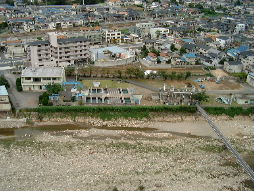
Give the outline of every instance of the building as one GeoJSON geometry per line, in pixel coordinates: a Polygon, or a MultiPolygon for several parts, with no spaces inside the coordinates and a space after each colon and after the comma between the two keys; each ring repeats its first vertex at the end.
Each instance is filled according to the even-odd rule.
{"type": "Polygon", "coordinates": [[[164,37],[164,38],[168,36],[169,32],[169,29],[165,28],[161,28],[161,27],[159,28],[150,28],[150,34],[152,39],[158,38],[160,37],[164,37]]]}
{"type": "Polygon", "coordinates": [[[0,86],[0,111],[10,111],[11,109],[11,105],[9,99],[7,90],[5,86],[0,86]]]}
{"type": "Polygon", "coordinates": [[[104,35],[101,27],[99,26],[95,26],[97,27],[84,27],[80,30],[85,34],[83,36],[87,39],[93,44],[102,44],[104,40],[104,35]]]}
{"type": "Polygon", "coordinates": [[[107,43],[120,43],[121,41],[121,31],[115,30],[106,30],[105,35],[105,39],[107,43]]]}
{"type": "Polygon", "coordinates": [[[224,70],[230,73],[237,73],[242,72],[243,68],[243,66],[241,62],[242,61],[227,61],[229,62],[225,62],[224,65],[224,70]]]}
{"type": "Polygon", "coordinates": [[[61,84],[66,80],[65,75],[65,71],[63,67],[28,67],[23,70],[22,69],[21,78],[21,82],[23,90],[24,91],[41,91],[46,90],[46,86],[49,84],[51,84],[56,83],[61,84]]]}
{"type": "Polygon", "coordinates": [[[77,63],[83,63],[88,61],[89,55],[89,42],[85,37],[58,38],[59,34],[52,32],[47,34],[49,34],[49,40],[47,41],[36,41],[29,44],[28,52],[28,56],[30,60],[33,67],[44,66],[50,66],[48,67],[57,66],[64,66],[73,65],[77,63]]]}
{"type": "Polygon", "coordinates": [[[254,87],[254,73],[249,73],[247,77],[246,81],[250,86],[254,87]]]}
{"type": "Polygon", "coordinates": [[[224,47],[223,48],[228,45],[232,42],[232,39],[228,37],[224,36],[221,36],[216,38],[216,42],[218,42],[220,47],[224,47]]]}

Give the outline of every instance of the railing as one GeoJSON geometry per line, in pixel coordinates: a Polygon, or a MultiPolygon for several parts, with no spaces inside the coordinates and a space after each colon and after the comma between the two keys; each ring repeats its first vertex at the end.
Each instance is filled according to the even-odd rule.
{"type": "Polygon", "coordinates": [[[233,154],[237,161],[243,168],[247,174],[249,174],[250,177],[253,182],[254,182],[254,173],[250,166],[245,162],[241,156],[231,144],[227,138],[223,135],[219,129],[213,122],[210,118],[208,114],[206,113],[204,109],[197,104],[197,106],[196,104],[198,110],[201,114],[207,121],[212,128],[218,136],[223,142],[225,145],[230,151],[233,154]]]}

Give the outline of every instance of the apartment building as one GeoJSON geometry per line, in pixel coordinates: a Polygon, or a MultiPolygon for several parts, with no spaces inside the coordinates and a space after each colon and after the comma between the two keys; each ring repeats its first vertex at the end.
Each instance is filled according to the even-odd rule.
{"type": "Polygon", "coordinates": [[[86,63],[89,57],[89,41],[85,38],[84,37],[58,38],[59,34],[52,32],[47,34],[49,34],[49,40],[47,41],[36,41],[29,44],[28,53],[28,58],[30,59],[32,67],[45,66],[62,66],[64,67],[78,63],[86,63]]]}
{"type": "Polygon", "coordinates": [[[121,31],[115,30],[106,30],[105,33],[105,38],[107,43],[120,43],[121,41],[121,31]]]}
{"type": "Polygon", "coordinates": [[[23,70],[22,71],[21,78],[21,82],[23,90],[24,91],[42,91],[46,90],[46,86],[49,84],[51,84],[56,83],[61,84],[65,81],[66,81],[65,75],[65,71],[63,67],[28,67],[23,70]]]}

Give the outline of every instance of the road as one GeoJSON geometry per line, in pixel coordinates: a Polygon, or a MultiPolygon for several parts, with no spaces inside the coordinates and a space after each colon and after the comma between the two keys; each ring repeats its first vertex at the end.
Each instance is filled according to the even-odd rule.
{"type": "Polygon", "coordinates": [[[209,94],[218,95],[222,95],[237,94],[254,94],[254,89],[247,88],[243,88],[240,90],[207,90],[206,93],[209,94]]]}
{"type": "Polygon", "coordinates": [[[237,161],[243,168],[247,174],[249,174],[250,177],[254,184],[254,173],[250,166],[245,162],[241,156],[237,151],[232,145],[227,138],[223,135],[218,127],[213,122],[203,108],[201,108],[197,103],[197,108],[198,110],[201,114],[207,121],[212,128],[218,136],[223,142],[225,145],[230,151],[233,154],[237,161]]]}
{"type": "Polygon", "coordinates": [[[8,90],[10,99],[12,103],[16,110],[18,110],[24,108],[33,108],[38,106],[38,98],[41,93],[37,92],[18,92],[16,89],[16,79],[17,77],[15,75],[8,73],[3,74],[8,81],[10,85],[10,87],[8,90]]]}

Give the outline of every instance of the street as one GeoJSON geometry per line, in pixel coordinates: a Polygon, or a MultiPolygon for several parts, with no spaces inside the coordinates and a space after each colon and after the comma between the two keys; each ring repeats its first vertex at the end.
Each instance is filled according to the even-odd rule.
{"type": "Polygon", "coordinates": [[[38,97],[43,93],[39,92],[18,92],[16,88],[16,80],[17,76],[13,74],[7,73],[4,74],[5,77],[8,81],[10,85],[10,87],[8,90],[10,99],[12,103],[16,110],[26,108],[33,108],[38,106],[38,97]]]}

